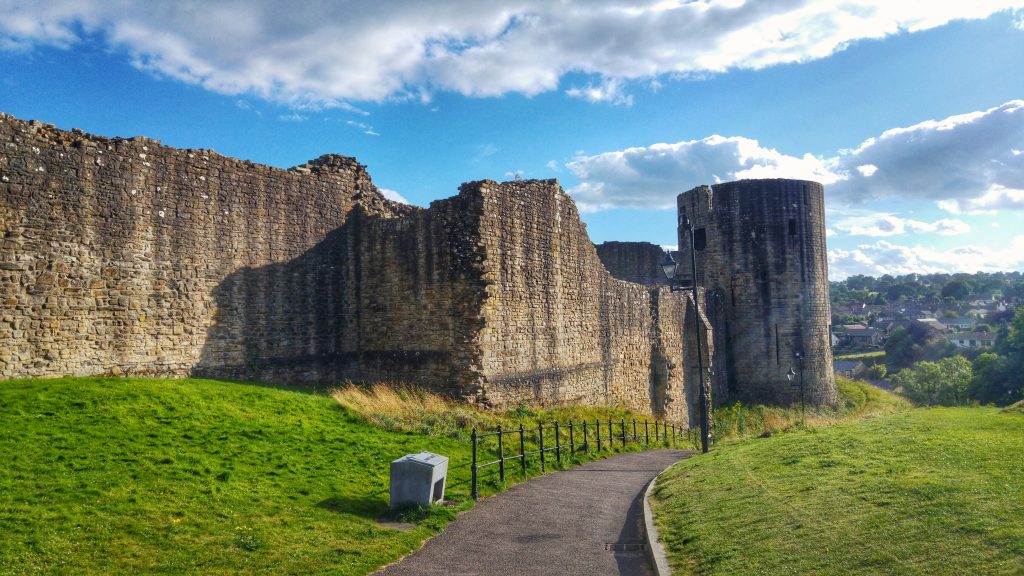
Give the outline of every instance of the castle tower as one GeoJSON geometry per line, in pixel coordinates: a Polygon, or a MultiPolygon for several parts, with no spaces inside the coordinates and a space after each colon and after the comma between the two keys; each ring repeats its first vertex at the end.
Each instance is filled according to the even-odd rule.
{"type": "MultiPolygon", "coordinates": [[[[678,196],[680,262],[688,263],[692,249],[696,250],[698,285],[706,289],[707,314],[714,330],[713,391],[716,404],[736,399],[777,404],[800,402],[799,374],[790,382],[785,374],[792,368],[799,372],[801,364],[795,353],[803,353],[803,375],[805,400],[811,405],[836,404],[838,396],[833,373],[830,334],[830,307],[828,295],[823,186],[811,181],[780,179],[745,180],[709,186],[700,186],[678,196]],[[685,214],[694,225],[694,246],[682,224],[685,214]]],[[[679,266],[684,282],[689,280],[689,266],[679,266]]]]}

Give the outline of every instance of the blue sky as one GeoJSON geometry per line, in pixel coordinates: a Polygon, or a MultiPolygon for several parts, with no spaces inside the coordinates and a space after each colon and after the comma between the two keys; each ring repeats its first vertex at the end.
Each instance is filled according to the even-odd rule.
{"type": "Polygon", "coordinates": [[[1023,269],[1024,258],[1024,0],[957,2],[852,1],[841,4],[808,0],[619,3],[613,2],[355,2],[345,6],[320,2],[146,2],[82,0],[0,0],[0,112],[108,136],[148,135],[174,147],[213,148],[223,154],[286,168],[330,152],[354,156],[367,165],[376,184],[419,206],[455,194],[461,182],[480,179],[557,178],[576,200],[593,240],[640,240],[675,245],[673,197],[696,185],[745,177],[790,177],[818,179],[826,185],[830,275],[1023,269]]]}

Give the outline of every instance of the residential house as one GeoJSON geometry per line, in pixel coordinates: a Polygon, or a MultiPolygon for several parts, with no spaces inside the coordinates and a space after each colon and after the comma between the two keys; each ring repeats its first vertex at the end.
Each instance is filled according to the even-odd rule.
{"type": "Polygon", "coordinates": [[[942,323],[948,327],[960,331],[964,331],[973,328],[978,322],[977,318],[966,316],[967,317],[947,318],[942,319],[942,323]]]}
{"type": "Polygon", "coordinates": [[[965,348],[969,349],[978,348],[987,348],[993,345],[996,337],[995,333],[985,332],[962,332],[948,336],[949,340],[955,344],[959,348],[965,348]]]}
{"type": "Polygon", "coordinates": [[[866,372],[867,366],[860,360],[854,359],[852,360],[833,360],[833,366],[835,375],[850,378],[857,378],[866,372]]]}

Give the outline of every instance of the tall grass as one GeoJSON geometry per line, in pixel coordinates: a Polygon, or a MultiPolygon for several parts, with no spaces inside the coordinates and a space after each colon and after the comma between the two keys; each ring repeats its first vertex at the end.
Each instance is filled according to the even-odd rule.
{"type": "Polygon", "coordinates": [[[347,383],[331,392],[331,396],[345,409],[361,417],[368,422],[386,430],[419,433],[434,436],[443,436],[461,439],[466,438],[473,427],[482,428],[496,426],[499,421],[497,417],[467,403],[455,401],[421,388],[409,385],[379,383],[370,385],[347,383]]]}
{"type": "Polygon", "coordinates": [[[807,407],[805,423],[799,406],[783,407],[744,404],[736,402],[715,409],[713,415],[713,436],[718,441],[759,436],[766,437],[798,426],[819,427],[909,409],[912,405],[901,397],[865,383],[841,377],[836,377],[841,404],[835,409],[807,407]]]}

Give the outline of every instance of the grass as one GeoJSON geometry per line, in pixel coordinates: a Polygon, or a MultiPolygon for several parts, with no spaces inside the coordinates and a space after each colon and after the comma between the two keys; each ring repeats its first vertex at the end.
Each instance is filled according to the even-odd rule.
{"type": "Polygon", "coordinates": [[[862,352],[839,355],[835,357],[835,360],[849,360],[871,358],[879,358],[885,356],[885,350],[878,350],[876,351],[862,352]]]}
{"type": "MultiPolygon", "coordinates": [[[[6,381],[0,385],[0,449],[0,574],[268,573],[365,574],[408,553],[452,519],[457,511],[469,507],[470,447],[465,426],[582,414],[579,409],[539,411],[526,409],[503,415],[488,415],[468,408],[431,428],[429,415],[373,424],[375,407],[390,403],[392,412],[405,402],[451,412],[441,399],[422,397],[346,409],[325,394],[272,387],[194,379],[68,378],[6,381]],[[409,531],[392,528],[381,520],[394,520],[387,512],[389,461],[424,449],[450,457],[447,497],[454,505],[406,511],[397,519],[412,522],[409,531]]],[[[482,477],[482,496],[503,488],[491,468],[482,477]]],[[[627,417],[623,410],[586,409],[587,417],[627,417]]],[[[521,481],[513,472],[508,482],[521,481]]]]}
{"type": "Polygon", "coordinates": [[[717,442],[755,437],[765,437],[799,427],[820,427],[909,409],[913,405],[902,397],[885,391],[864,382],[841,377],[836,378],[841,403],[835,408],[807,408],[806,415],[802,415],[799,406],[785,407],[776,407],[760,405],[745,405],[739,402],[716,408],[713,415],[714,427],[714,436],[717,442]]]}
{"type": "Polygon", "coordinates": [[[661,536],[676,574],[1024,574],[1024,423],[1024,413],[977,407],[906,410],[822,428],[801,429],[771,437],[730,443],[674,466],[660,478],[653,502],[661,536]]]}

